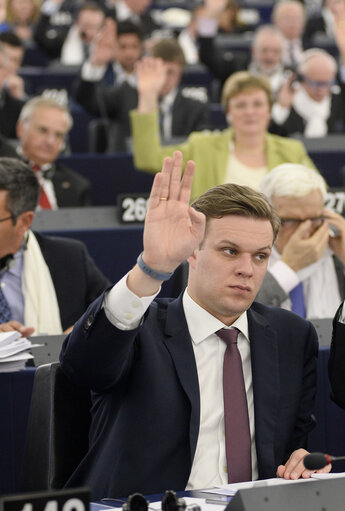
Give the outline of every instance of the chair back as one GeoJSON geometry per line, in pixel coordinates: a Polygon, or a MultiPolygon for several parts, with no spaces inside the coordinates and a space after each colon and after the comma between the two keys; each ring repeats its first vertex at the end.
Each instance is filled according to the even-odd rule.
{"type": "Polygon", "coordinates": [[[91,419],[90,411],[91,405],[90,392],[71,383],[61,369],[60,364],[56,363],[46,364],[38,367],[35,374],[26,446],[24,458],[22,484],[21,491],[36,491],[62,488],[81,461],[88,449],[88,438],[91,419]]]}

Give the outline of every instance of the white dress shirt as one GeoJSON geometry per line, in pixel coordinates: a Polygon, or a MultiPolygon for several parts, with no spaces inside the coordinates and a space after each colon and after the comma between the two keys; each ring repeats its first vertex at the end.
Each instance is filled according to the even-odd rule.
{"type": "MultiPolygon", "coordinates": [[[[223,382],[223,361],[226,345],[215,333],[225,325],[193,301],[186,290],[183,297],[183,306],[193,346],[198,374],[200,394],[200,427],[195,455],[188,484],[187,489],[205,488],[228,483],[226,461],[224,427],[223,382]]],[[[125,330],[134,329],[139,325],[146,310],[156,295],[149,297],[139,298],[128,289],[126,284],[127,274],[107,294],[104,301],[104,307],[107,318],[118,328],[125,330]]],[[[239,329],[238,346],[242,360],[249,416],[252,452],[252,478],[257,479],[258,475],[256,450],[255,445],[254,410],[251,364],[247,317],[246,311],[231,326],[239,329]]]]}

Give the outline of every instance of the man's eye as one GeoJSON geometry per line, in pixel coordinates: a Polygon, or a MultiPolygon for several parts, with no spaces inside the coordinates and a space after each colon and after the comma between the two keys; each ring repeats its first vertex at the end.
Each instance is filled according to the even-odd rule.
{"type": "Polygon", "coordinates": [[[236,254],[236,250],[232,248],[227,248],[223,250],[225,251],[224,252],[228,253],[230,255],[234,255],[236,254]]]}

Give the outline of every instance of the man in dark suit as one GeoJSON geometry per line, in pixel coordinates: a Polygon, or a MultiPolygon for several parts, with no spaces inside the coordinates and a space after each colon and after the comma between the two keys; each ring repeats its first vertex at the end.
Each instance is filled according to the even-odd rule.
{"type": "Polygon", "coordinates": [[[345,85],[344,78],[340,78],[339,84],[336,83],[337,69],[337,61],[323,49],[313,48],[304,52],[301,57],[297,69],[298,73],[293,75],[284,83],[279,92],[277,100],[272,109],[272,117],[271,130],[279,135],[288,136],[298,133],[302,134],[308,138],[313,137],[321,138],[332,133],[343,133],[345,126],[345,85]]]}
{"type": "Polygon", "coordinates": [[[87,307],[110,283],[96,266],[82,243],[75,240],[45,236],[30,230],[39,194],[39,185],[35,174],[25,163],[13,158],[0,158],[0,276],[1,282],[0,331],[19,330],[25,335],[40,333],[58,334],[71,328],[87,307]]]}
{"type": "Polygon", "coordinates": [[[67,134],[72,125],[72,118],[66,105],[51,97],[38,96],[29,100],[21,111],[17,126],[17,132],[20,143],[17,154],[36,172],[41,185],[41,193],[39,205],[42,209],[55,209],[63,207],[77,207],[90,205],[90,182],[76,172],[56,161],[60,152],[64,150],[67,134]]]}
{"type": "Polygon", "coordinates": [[[93,498],[125,496],[134,491],[149,493],[161,492],[168,488],[181,489],[205,488],[237,481],[278,476],[290,479],[311,476],[303,467],[307,434],[314,425],[313,411],[316,381],[317,338],[313,325],[290,312],[252,303],[265,274],[272,245],[281,222],[265,198],[251,188],[230,184],[220,185],[211,189],[189,206],[194,163],[188,162],[182,179],[182,153],[176,152],[173,159],[166,158],[162,171],[155,178],[149,201],[144,230],[144,249],[133,269],[105,295],[92,304],[65,341],[61,355],[62,369],[73,382],[91,389],[94,402],[89,451],[69,481],[67,486],[84,485],[91,487],[93,498]],[[167,280],[182,261],[187,259],[189,264],[188,288],[179,298],[153,301],[163,281],[167,280]],[[236,336],[238,349],[232,346],[230,358],[225,338],[236,336]],[[236,402],[235,410],[231,410],[232,399],[236,402]],[[236,363],[229,369],[230,359],[236,363]],[[228,382],[237,373],[236,381],[228,382]]]}
{"type": "Polygon", "coordinates": [[[269,305],[279,306],[297,313],[309,319],[333,317],[341,300],[345,298],[345,245],[345,219],[339,214],[324,207],[327,194],[326,184],[322,176],[315,170],[301,165],[285,163],[271,170],[261,182],[260,189],[267,197],[281,219],[281,227],[273,248],[267,271],[255,301],[269,305]]]}
{"type": "MultiPolygon", "coordinates": [[[[74,23],[68,25],[52,26],[51,19],[53,15],[58,16],[63,0],[57,0],[54,2],[44,2],[41,9],[41,14],[36,25],[34,35],[35,42],[52,58],[59,59],[62,64],[69,65],[81,65],[88,54],[90,50],[90,46],[104,24],[105,18],[104,9],[95,2],[86,2],[81,5],[79,9],[74,23]]],[[[62,9],[60,20],[66,19],[66,14],[62,9]]],[[[67,19],[69,19],[69,13],[67,13],[67,19]]]]}
{"type": "MultiPolygon", "coordinates": [[[[14,75],[11,71],[11,66],[9,61],[9,57],[6,52],[4,45],[0,42],[0,133],[7,138],[14,139],[16,138],[16,124],[21,110],[26,101],[18,98],[11,94],[10,86],[7,86],[7,81],[10,75],[14,75]]],[[[18,76],[15,77],[21,80],[18,76]]]]}
{"type": "MultiPolygon", "coordinates": [[[[193,96],[193,90],[180,88],[180,83],[185,61],[182,50],[176,41],[172,39],[164,39],[155,44],[151,50],[151,54],[154,58],[163,60],[164,66],[164,82],[159,94],[160,120],[161,133],[164,140],[169,141],[173,137],[186,137],[193,131],[199,131],[208,127],[208,112],[207,99],[204,95],[197,98],[193,96]]],[[[97,82],[80,78],[76,92],[76,100],[87,110],[96,115],[105,117],[117,122],[118,127],[117,134],[117,141],[113,146],[117,150],[122,151],[126,149],[126,140],[130,135],[129,111],[138,107],[138,89],[126,80],[118,87],[103,88],[98,86],[97,82]]],[[[152,80],[155,84],[160,78],[152,74],[152,80]]]]}
{"type": "Polygon", "coordinates": [[[345,344],[344,340],[345,336],[345,326],[344,303],[342,303],[336,313],[333,322],[333,328],[328,367],[329,378],[332,392],[331,397],[341,408],[345,408],[345,373],[344,369],[345,363],[345,344]]]}

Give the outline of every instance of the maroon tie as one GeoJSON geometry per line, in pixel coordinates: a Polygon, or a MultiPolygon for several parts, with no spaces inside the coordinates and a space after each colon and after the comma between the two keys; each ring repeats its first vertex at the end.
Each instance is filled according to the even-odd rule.
{"type": "Polygon", "coordinates": [[[224,356],[223,371],[224,425],[225,423],[225,437],[228,478],[229,483],[248,481],[252,480],[251,461],[251,443],[247,401],[243,373],[242,362],[239,350],[237,344],[237,338],[239,331],[236,329],[227,329],[223,328],[215,333],[227,344],[224,356]]]}
{"type": "MultiPolygon", "coordinates": [[[[39,200],[39,205],[41,208],[42,209],[52,209],[52,206],[46,193],[42,185],[41,186],[41,190],[39,200]]],[[[33,169],[36,173],[40,171],[41,169],[42,168],[38,165],[34,164],[32,167],[32,171],[33,169]]]]}

